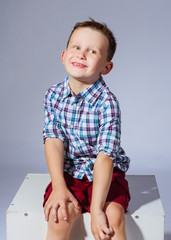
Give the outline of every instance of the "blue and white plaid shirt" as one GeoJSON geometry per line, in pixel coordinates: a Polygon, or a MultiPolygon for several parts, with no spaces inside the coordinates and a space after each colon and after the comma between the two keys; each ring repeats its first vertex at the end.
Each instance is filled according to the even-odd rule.
{"type": "Polygon", "coordinates": [[[44,143],[47,138],[60,138],[64,143],[64,171],[78,179],[82,179],[85,173],[89,181],[93,181],[93,168],[98,152],[100,151],[109,156],[113,161],[113,166],[117,167],[123,171],[127,171],[130,161],[123,150],[120,145],[120,111],[119,104],[115,96],[110,91],[106,85],[102,77],[95,83],[91,86],[75,95],[72,92],[68,84],[68,76],[64,82],[55,85],[48,90],[45,95],[44,104],[45,124],[43,132],[44,143]]]}

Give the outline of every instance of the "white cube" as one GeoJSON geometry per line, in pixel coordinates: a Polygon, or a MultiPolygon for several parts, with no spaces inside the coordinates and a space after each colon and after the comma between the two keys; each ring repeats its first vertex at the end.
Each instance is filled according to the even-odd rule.
{"type": "MultiPolygon", "coordinates": [[[[47,185],[50,181],[50,177],[49,174],[27,174],[27,175],[8,209],[6,214],[7,228],[7,240],[46,240],[47,224],[45,220],[42,205],[44,192],[47,185]]],[[[131,195],[131,200],[126,217],[126,224],[127,240],[164,240],[164,212],[156,183],[155,176],[151,175],[127,175],[127,179],[129,183],[131,195]]],[[[87,213],[80,216],[74,224],[71,235],[71,240],[94,240],[94,239],[91,233],[90,224],[90,214],[87,213]]]]}

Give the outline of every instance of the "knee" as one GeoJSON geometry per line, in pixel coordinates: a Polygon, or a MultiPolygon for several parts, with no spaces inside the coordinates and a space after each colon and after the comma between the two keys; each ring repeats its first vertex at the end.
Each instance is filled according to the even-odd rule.
{"type": "Polygon", "coordinates": [[[123,230],[125,227],[125,221],[124,210],[121,206],[117,204],[113,204],[113,205],[110,209],[107,214],[108,216],[109,225],[110,225],[116,233],[116,231],[120,231],[123,230]]]}
{"type": "Polygon", "coordinates": [[[68,203],[67,210],[67,220],[64,220],[62,212],[60,208],[59,207],[58,214],[58,221],[56,222],[54,222],[53,217],[51,212],[50,215],[48,225],[48,231],[53,232],[56,234],[60,235],[61,234],[68,234],[70,231],[72,227],[72,225],[78,216],[80,215],[81,211],[77,209],[74,208],[72,203],[68,203]]]}
{"type": "Polygon", "coordinates": [[[119,232],[125,228],[125,218],[122,214],[121,216],[116,216],[118,217],[113,216],[113,217],[110,221],[110,226],[113,228],[114,232],[119,231],[119,232]]]}

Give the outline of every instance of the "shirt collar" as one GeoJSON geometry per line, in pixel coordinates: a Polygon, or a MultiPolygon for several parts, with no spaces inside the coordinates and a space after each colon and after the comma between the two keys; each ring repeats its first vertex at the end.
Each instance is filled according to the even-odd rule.
{"type": "Polygon", "coordinates": [[[64,85],[63,98],[64,98],[68,97],[71,93],[71,96],[73,94],[70,88],[68,82],[69,78],[68,74],[64,81],[64,85]]]}
{"type": "Polygon", "coordinates": [[[93,105],[95,101],[96,101],[99,96],[103,91],[106,86],[105,82],[104,81],[102,75],[94,84],[82,91],[80,93],[83,99],[89,102],[89,104],[93,105]]]}
{"type": "MultiPolygon", "coordinates": [[[[84,90],[79,93],[78,94],[86,101],[90,104],[93,105],[95,101],[96,101],[98,97],[103,91],[106,86],[105,82],[104,81],[102,75],[94,84],[84,90]]],[[[74,95],[70,88],[68,83],[69,77],[70,76],[67,76],[64,81],[64,87],[63,98],[65,98],[69,96],[70,95],[74,95]]]]}

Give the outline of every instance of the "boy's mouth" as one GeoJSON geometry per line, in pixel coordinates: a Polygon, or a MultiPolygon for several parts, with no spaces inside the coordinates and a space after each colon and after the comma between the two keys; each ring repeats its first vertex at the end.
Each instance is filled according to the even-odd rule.
{"type": "Polygon", "coordinates": [[[88,66],[81,63],[76,62],[72,62],[72,65],[76,67],[82,68],[86,68],[88,66]]]}

